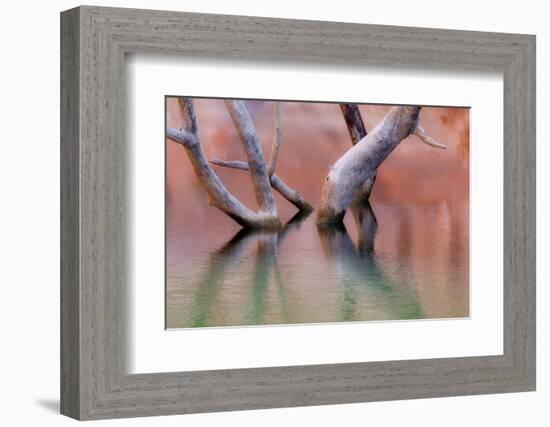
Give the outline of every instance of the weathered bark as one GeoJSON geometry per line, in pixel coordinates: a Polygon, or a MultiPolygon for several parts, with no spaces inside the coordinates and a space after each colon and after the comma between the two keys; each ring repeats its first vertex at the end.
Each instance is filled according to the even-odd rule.
{"type": "Polygon", "coordinates": [[[325,180],[322,191],[320,207],[318,213],[318,224],[333,224],[341,223],[347,209],[351,202],[356,191],[368,180],[374,177],[379,166],[403,139],[412,133],[417,126],[420,107],[393,107],[389,112],[371,132],[341,156],[331,169],[325,180]]]}
{"type": "MultiPolygon", "coordinates": [[[[312,211],[313,207],[306,201],[298,191],[292,189],[286,185],[282,179],[275,174],[276,165],[282,138],[281,115],[281,110],[278,103],[275,103],[275,134],[273,140],[270,157],[268,173],[269,184],[276,190],[288,201],[297,207],[301,211],[312,211]]],[[[226,161],[215,159],[210,163],[220,166],[248,171],[251,170],[249,162],[235,160],[231,161],[226,161]]]]}
{"type": "Polygon", "coordinates": [[[277,217],[277,211],[274,198],[271,189],[270,181],[267,172],[267,168],[258,138],[251,118],[243,102],[236,100],[226,100],[225,104],[236,127],[242,142],[245,154],[247,159],[256,199],[261,213],[275,218],[277,217]]]}
{"type": "Polygon", "coordinates": [[[177,100],[178,105],[183,122],[183,125],[181,129],[185,129],[195,136],[198,136],[198,126],[193,102],[190,98],[178,97],[177,100]]]}
{"type": "MultiPolygon", "coordinates": [[[[291,189],[278,175],[274,174],[270,176],[270,183],[273,188],[281,194],[284,198],[295,206],[301,211],[311,211],[314,209],[312,205],[308,203],[298,191],[291,189]]],[[[218,166],[248,171],[249,169],[247,162],[235,160],[231,161],[226,161],[215,159],[210,162],[218,166]]]]}
{"type": "Polygon", "coordinates": [[[276,165],[278,158],[282,135],[281,110],[280,103],[276,101],[274,104],[275,118],[274,122],[275,126],[275,132],[272,145],[269,162],[268,175],[270,178],[275,172],[276,165]]]}
{"type": "Polygon", "coordinates": [[[426,134],[418,124],[418,118],[421,106],[399,106],[392,108],[371,132],[341,156],[331,169],[325,180],[322,191],[320,207],[318,211],[318,223],[322,225],[341,224],[346,211],[353,200],[354,195],[361,186],[368,180],[373,180],[380,165],[397,146],[401,141],[411,134],[415,134],[423,142],[433,147],[445,149],[446,147],[436,142],[426,134]]]}
{"type": "MultiPolygon", "coordinates": [[[[362,119],[358,105],[353,103],[341,103],[340,107],[349,132],[352,143],[352,146],[356,144],[367,135],[367,131],[362,119]]],[[[362,204],[368,201],[376,178],[376,174],[371,178],[367,179],[363,185],[356,192],[353,199],[353,203],[358,204],[362,204]]]]}
{"type": "Polygon", "coordinates": [[[357,144],[357,143],[367,135],[367,132],[364,124],[357,104],[351,103],[341,103],[340,108],[344,117],[353,145],[357,144]]]}
{"type": "Polygon", "coordinates": [[[289,187],[284,182],[279,176],[274,174],[270,179],[271,185],[288,201],[301,211],[306,211],[310,212],[314,209],[312,205],[307,202],[303,197],[300,192],[289,187]]]}
{"type": "Polygon", "coordinates": [[[428,135],[426,134],[424,130],[421,126],[417,124],[417,127],[414,129],[413,134],[418,137],[421,141],[430,146],[441,149],[446,149],[445,145],[440,144],[428,135]]]}
{"type": "MultiPolygon", "coordinates": [[[[257,200],[261,206],[259,213],[251,210],[243,204],[228,191],[210,165],[202,149],[199,137],[196,116],[192,99],[181,97],[178,101],[182,114],[184,125],[181,130],[167,128],[166,137],[182,145],[185,149],[194,171],[201,185],[207,194],[210,204],[216,207],[229,216],[242,226],[249,228],[280,228],[280,222],[275,209],[270,203],[269,196],[264,195],[257,200]]],[[[254,182],[261,181],[263,163],[263,176],[267,179],[265,164],[262,157],[260,163],[257,157],[262,155],[258,144],[255,150],[254,144],[258,142],[253,138],[255,132],[247,130],[249,134],[246,138],[245,153],[254,160],[255,170],[251,172],[254,182]]],[[[244,105],[240,109],[239,115],[244,115],[243,111],[244,105]]],[[[267,193],[273,198],[270,186],[267,193]]],[[[260,187],[262,183],[256,185],[260,187]]]]}

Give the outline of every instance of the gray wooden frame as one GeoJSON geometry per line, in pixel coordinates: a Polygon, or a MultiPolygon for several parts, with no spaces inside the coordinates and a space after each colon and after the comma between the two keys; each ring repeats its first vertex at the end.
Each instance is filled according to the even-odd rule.
{"type": "Polygon", "coordinates": [[[92,419],[297,406],[492,393],[535,390],[535,36],[475,32],[171,12],[91,7],[84,6],[61,13],[61,413],[80,419],[92,419]],[[125,284],[127,275],[126,246],[126,163],[124,131],[124,57],[131,52],[285,61],[322,64],[411,66],[458,70],[490,70],[504,73],[504,355],[493,356],[301,366],[128,375],[125,370],[125,284]]]}

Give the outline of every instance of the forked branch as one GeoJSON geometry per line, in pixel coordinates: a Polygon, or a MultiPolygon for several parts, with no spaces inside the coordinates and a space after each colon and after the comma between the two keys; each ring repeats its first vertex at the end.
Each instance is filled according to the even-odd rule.
{"type": "MultiPolygon", "coordinates": [[[[279,192],[283,197],[301,211],[308,212],[314,209],[312,205],[308,203],[298,191],[294,190],[287,185],[276,173],[270,176],[270,181],[272,188],[279,192]]],[[[221,167],[231,168],[241,170],[248,171],[249,169],[247,162],[237,160],[227,161],[215,159],[211,161],[211,163],[221,167]]]]}
{"type": "Polygon", "coordinates": [[[261,213],[274,217],[278,216],[274,198],[271,189],[270,181],[267,172],[267,168],[258,138],[251,118],[243,102],[238,100],[226,100],[225,103],[231,117],[236,127],[242,143],[249,168],[256,199],[261,213]]]}
{"type": "MultiPolygon", "coordinates": [[[[268,194],[258,199],[261,204],[260,213],[253,212],[243,204],[228,191],[210,165],[202,149],[193,101],[189,98],[178,98],[178,104],[182,113],[183,125],[181,129],[168,128],[166,132],[167,137],[183,146],[191,163],[196,176],[208,196],[209,203],[228,215],[243,227],[252,228],[279,228],[281,224],[276,212],[270,186],[268,189],[268,194]],[[273,202],[270,206],[270,195],[273,202]]],[[[254,130],[247,129],[248,134],[245,145],[245,153],[256,160],[254,174],[261,174],[263,159],[258,165],[258,151],[261,156],[259,144],[255,147],[256,142],[254,130]]],[[[248,114],[244,106],[240,106],[239,114],[244,116],[248,114]]],[[[263,163],[264,176],[268,179],[265,173],[265,163],[263,163]]]]}
{"type": "Polygon", "coordinates": [[[378,168],[381,164],[403,139],[413,133],[420,137],[422,141],[438,148],[444,147],[425,134],[423,130],[418,128],[418,118],[421,107],[416,106],[408,107],[401,106],[391,108],[388,113],[368,135],[363,138],[341,156],[331,169],[325,180],[322,191],[320,207],[318,213],[318,223],[322,225],[341,224],[346,211],[351,203],[356,192],[367,180],[372,180],[375,176],[378,168]]]}
{"type": "MultiPolygon", "coordinates": [[[[277,191],[288,201],[297,207],[301,211],[313,211],[312,205],[307,202],[298,191],[291,189],[280,177],[275,174],[276,165],[282,139],[282,125],[281,127],[282,117],[280,105],[278,102],[274,104],[275,120],[274,118],[275,132],[271,149],[269,164],[269,168],[267,173],[270,186],[277,191]]],[[[218,166],[242,170],[247,171],[251,171],[250,155],[249,162],[244,161],[234,160],[227,161],[216,159],[210,162],[218,166]]],[[[239,125],[242,128],[247,126],[239,125]]]]}

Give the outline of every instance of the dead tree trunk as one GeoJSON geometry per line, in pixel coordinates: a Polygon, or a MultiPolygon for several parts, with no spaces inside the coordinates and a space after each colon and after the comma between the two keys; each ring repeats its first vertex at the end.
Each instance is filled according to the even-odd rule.
{"type": "MultiPolygon", "coordinates": [[[[352,141],[352,145],[356,144],[367,135],[367,131],[362,119],[358,105],[353,103],[343,103],[339,105],[345,120],[352,141]]],[[[362,204],[368,201],[376,178],[376,172],[372,177],[366,180],[363,184],[356,192],[353,199],[353,204],[362,204]]]]}
{"type": "Polygon", "coordinates": [[[226,105],[238,130],[250,168],[250,172],[254,187],[256,199],[260,210],[256,213],[243,204],[228,191],[210,165],[201,147],[193,101],[188,98],[179,98],[178,102],[182,113],[184,125],[181,129],[167,129],[166,136],[184,147],[197,177],[208,196],[210,204],[216,207],[229,216],[242,226],[249,228],[280,228],[281,224],[277,213],[265,162],[252,122],[244,105],[241,101],[227,101],[226,105]]]}
{"type": "MultiPolygon", "coordinates": [[[[278,191],[285,199],[297,207],[301,211],[309,212],[313,210],[313,206],[307,202],[299,192],[290,188],[280,177],[275,174],[276,165],[279,153],[282,138],[281,109],[279,103],[275,103],[274,107],[275,111],[275,133],[272,145],[267,175],[270,183],[271,187],[278,191]]],[[[237,160],[226,161],[215,159],[210,162],[218,166],[248,171],[251,170],[249,162],[237,160]]]]}
{"type": "Polygon", "coordinates": [[[331,169],[325,180],[322,190],[321,201],[318,213],[318,223],[322,225],[338,224],[342,223],[345,213],[352,201],[355,193],[366,181],[373,178],[381,164],[403,139],[413,133],[418,136],[421,140],[429,145],[439,148],[445,148],[426,135],[418,125],[418,118],[421,107],[413,106],[393,107],[371,132],[341,156],[331,169]]]}
{"type": "Polygon", "coordinates": [[[253,186],[257,203],[260,211],[260,215],[277,218],[277,211],[269,179],[267,172],[267,168],[256,131],[251,118],[243,102],[235,100],[226,100],[225,103],[228,110],[240,137],[248,163],[253,186]]]}

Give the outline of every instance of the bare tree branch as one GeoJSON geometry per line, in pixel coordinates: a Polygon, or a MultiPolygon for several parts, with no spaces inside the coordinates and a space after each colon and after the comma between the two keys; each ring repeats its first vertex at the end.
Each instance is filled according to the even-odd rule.
{"type": "Polygon", "coordinates": [[[226,100],[225,103],[231,117],[241,139],[247,160],[256,198],[260,211],[272,217],[277,217],[277,211],[264,158],[258,138],[251,118],[243,102],[238,100],[226,100]]]}
{"type": "Polygon", "coordinates": [[[178,101],[184,125],[181,130],[168,128],[165,134],[168,138],[182,145],[185,149],[197,178],[207,194],[209,199],[209,203],[228,215],[243,227],[254,228],[280,228],[280,222],[277,216],[265,212],[255,213],[243,204],[228,191],[210,165],[202,149],[200,142],[195,112],[193,102],[190,98],[179,98],[178,101]]]}
{"type": "Polygon", "coordinates": [[[373,179],[379,166],[400,142],[414,131],[417,126],[420,107],[393,107],[389,112],[370,133],[347,151],[334,165],[327,176],[322,190],[321,203],[318,213],[318,224],[338,224],[342,222],[345,213],[351,202],[356,191],[369,179],[373,179]]]}
{"type": "Polygon", "coordinates": [[[341,108],[352,139],[353,147],[349,150],[338,160],[329,173],[323,186],[321,204],[318,214],[318,224],[328,224],[341,223],[346,211],[350,204],[361,205],[368,201],[369,196],[376,178],[377,168],[401,141],[409,135],[413,134],[426,144],[439,149],[446,149],[444,145],[440,144],[428,135],[418,124],[418,117],[421,107],[393,107],[390,111],[371,133],[367,135],[361,117],[358,106],[354,104],[340,104],[341,108]]]}
{"type": "Polygon", "coordinates": [[[218,159],[214,159],[210,161],[212,162],[210,163],[223,167],[235,169],[246,171],[250,170],[247,162],[245,161],[236,160],[226,161],[218,159]]]}
{"type": "Polygon", "coordinates": [[[441,144],[436,141],[431,137],[425,133],[424,129],[421,126],[417,125],[418,126],[414,129],[413,134],[418,137],[421,141],[430,146],[441,149],[445,149],[447,148],[445,145],[441,144]]]}
{"type": "Polygon", "coordinates": [[[198,136],[198,128],[195,110],[191,98],[178,97],[177,99],[180,112],[183,121],[183,125],[181,129],[185,129],[193,135],[198,136]]]}
{"type": "Polygon", "coordinates": [[[307,202],[303,197],[299,191],[292,189],[286,185],[282,179],[277,175],[275,174],[271,176],[271,183],[274,189],[275,189],[288,201],[293,204],[297,208],[302,211],[311,211],[314,209],[312,205],[307,202]]]}
{"type": "MultiPolygon", "coordinates": [[[[292,189],[279,177],[274,173],[270,178],[270,183],[273,188],[281,194],[284,198],[295,206],[301,211],[311,212],[314,209],[312,205],[308,203],[298,191],[292,189]]],[[[218,166],[247,171],[249,170],[247,162],[235,160],[231,161],[226,161],[215,159],[210,162],[218,166]]]]}
{"type": "MultiPolygon", "coordinates": [[[[353,145],[357,144],[362,139],[367,136],[367,131],[362,119],[358,105],[354,103],[341,103],[340,108],[343,114],[353,145]]],[[[365,182],[356,192],[353,199],[353,204],[362,204],[368,201],[376,178],[376,173],[375,175],[365,181],[365,182]]]]}
{"type": "Polygon", "coordinates": [[[269,161],[268,176],[271,177],[275,173],[276,165],[278,158],[282,135],[281,111],[281,107],[279,102],[275,102],[274,104],[275,120],[274,118],[275,130],[275,134],[273,140],[271,152],[269,161]]]}
{"type": "Polygon", "coordinates": [[[340,108],[344,117],[353,145],[357,144],[359,141],[367,135],[367,132],[364,124],[357,104],[353,103],[341,103],[340,108]]]}
{"type": "Polygon", "coordinates": [[[185,129],[181,129],[179,130],[171,128],[166,129],[166,136],[170,139],[186,147],[190,147],[193,145],[198,143],[198,141],[195,136],[195,135],[185,129]]]}

